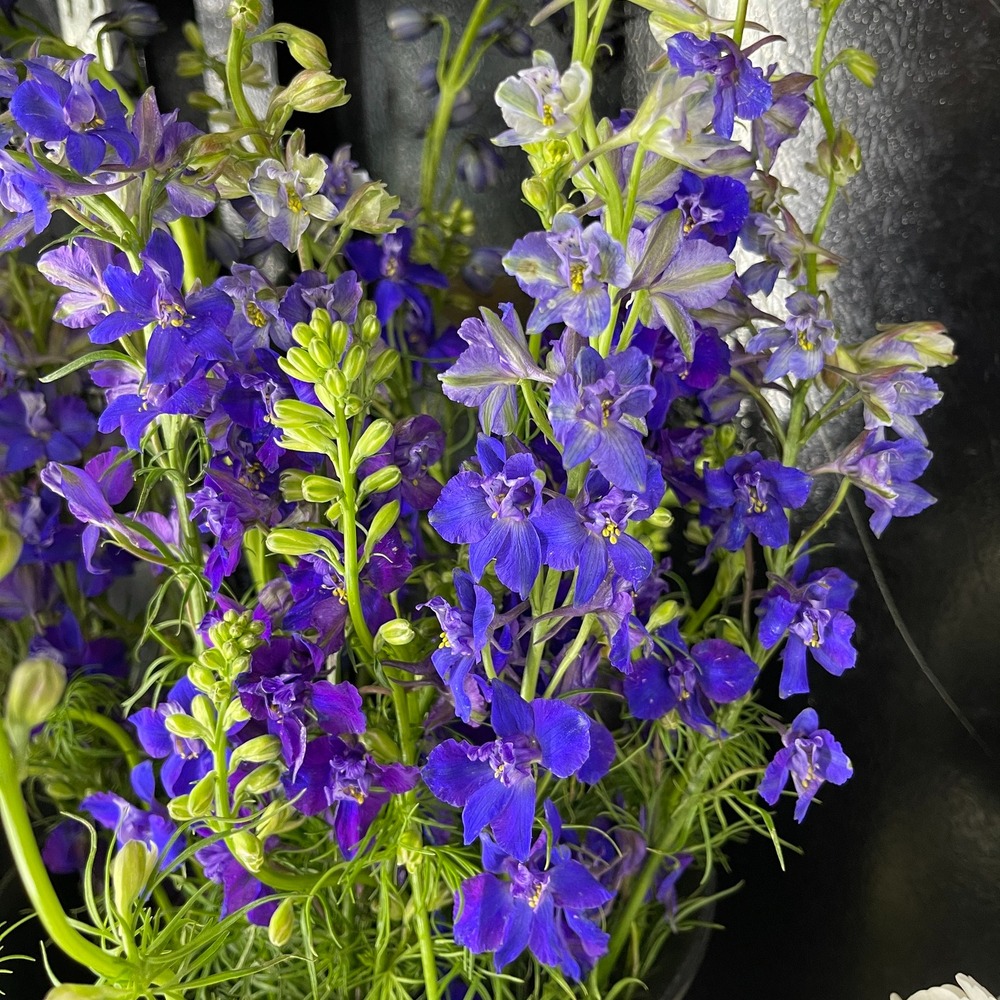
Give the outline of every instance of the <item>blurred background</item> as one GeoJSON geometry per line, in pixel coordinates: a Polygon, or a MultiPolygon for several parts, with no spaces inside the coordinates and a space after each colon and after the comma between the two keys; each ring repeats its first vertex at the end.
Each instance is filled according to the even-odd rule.
{"type": "MultiPolygon", "coordinates": [[[[959,364],[937,373],[945,400],[923,420],[935,458],[921,482],[939,501],[919,518],[893,522],[873,548],[864,515],[857,526],[846,511],[832,530],[836,561],[860,584],[855,606],[859,666],[839,680],[817,671],[811,702],[854,760],[855,776],[845,787],[830,789],[799,828],[784,808],[778,830],[802,853],[787,852],[783,872],[769,843],[753,842],[734,849],[726,885],[746,884],[717,907],[719,924],[688,1000],[735,995],[773,1000],[881,998],[951,980],[961,970],[1000,992],[1000,315],[1000,4],[993,0],[845,0],[832,34],[831,51],[850,44],[875,54],[881,71],[871,91],[843,73],[832,80],[831,106],[859,140],[866,167],[835,212],[824,243],[846,258],[835,288],[838,322],[848,340],[870,335],[876,323],[928,318],[943,321],[958,344],[959,364]],[[955,703],[952,710],[923,670],[921,660],[955,703]]],[[[421,131],[432,104],[414,85],[422,66],[434,56],[435,39],[393,44],[385,28],[386,0],[274,0],[274,20],[296,23],[322,36],[353,97],[348,106],[295,124],[308,124],[309,149],[326,154],[350,141],[354,158],[405,200],[415,195],[421,131]]],[[[165,28],[146,48],[146,68],[162,109],[181,106],[193,82],[175,74],[184,21],[198,20],[209,46],[226,38],[225,0],[178,0],[155,5],[165,28]]],[[[609,38],[614,49],[598,75],[600,110],[612,114],[635,98],[649,54],[642,12],[629,4],[614,5],[637,16],[615,18],[609,38]]],[[[481,243],[502,247],[537,223],[519,198],[520,153],[510,151],[499,187],[467,199],[479,216],[481,243]]],[[[807,70],[815,21],[807,0],[751,0],[750,17],[785,35],[782,69],[807,70]]],[[[468,137],[496,135],[502,124],[490,97],[497,82],[528,61],[491,52],[471,88],[468,116],[455,130],[449,155],[456,158],[468,137]]],[[[85,38],[90,22],[114,4],[97,0],[38,0],[34,9],[85,38]]],[[[817,189],[803,172],[798,217],[806,226],[818,207],[817,189]]],[[[0,888],[8,920],[25,905],[10,868],[0,888]]],[[[556,22],[533,34],[533,43],[559,54],[566,45],[556,22]]],[[[459,20],[469,0],[430,0],[424,5],[459,20]]],[[[807,160],[816,136],[803,136],[784,171],[807,160]]],[[[4,948],[37,953],[35,927],[4,948]]],[[[17,997],[34,997],[25,965],[15,972],[17,997]]],[[[272,78],[287,81],[291,68],[269,62],[272,78]]],[[[725,15],[737,0],[724,0],[713,11],[725,15]]]]}

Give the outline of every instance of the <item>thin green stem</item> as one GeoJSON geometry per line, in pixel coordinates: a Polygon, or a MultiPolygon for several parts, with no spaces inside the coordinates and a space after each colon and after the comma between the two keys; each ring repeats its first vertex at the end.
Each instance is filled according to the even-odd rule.
{"type": "Polygon", "coordinates": [[[596,620],[595,616],[587,613],[582,620],[579,631],[564,653],[559,666],[545,690],[543,696],[546,700],[552,698],[566,673],[578,657],[592,630],[593,625],[596,620]]]}
{"type": "Polygon", "coordinates": [[[586,49],[583,56],[583,62],[588,68],[592,67],[600,42],[601,33],[613,0],[600,0],[591,23],[589,37],[586,49]]]}
{"type": "Polygon", "coordinates": [[[259,153],[267,153],[267,144],[260,132],[262,127],[246,97],[242,81],[242,60],[246,39],[245,32],[233,26],[228,44],[225,67],[225,80],[230,100],[239,122],[248,129],[252,130],[251,140],[259,153]]]}
{"type": "Polygon", "coordinates": [[[549,441],[554,441],[554,433],[547,417],[541,408],[535,395],[533,382],[524,378],[519,384],[530,414],[538,427],[549,441]]]}
{"type": "Polygon", "coordinates": [[[733,39],[739,47],[742,43],[748,12],[749,0],[739,0],[738,5],[737,13],[733,30],[733,39]]]}
{"type": "Polygon", "coordinates": [[[850,481],[845,477],[843,477],[837,492],[824,512],[816,522],[800,536],[788,558],[789,564],[793,564],[805,550],[808,543],[816,534],[823,530],[839,509],[846,497],[851,485],[850,481]]]}
{"type": "MultiPolygon", "coordinates": [[[[537,620],[532,628],[530,645],[526,658],[520,696],[529,703],[535,697],[539,672],[545,644],[541,641],[546,625],[546,620],[537,620]]],[[[535,618],[539,619],[553,610],[562,573],[553,569],[548,569],[536,585],[531,596],[532,613],[535,618]]]]}
{"type": "Polygon", "coordinates": [[[143,759],[136,746],[124,729],[112,720],[97,712],[85,709],[71,709],[66,714],[71,719],[90,726],[103,732],[122,752],[130,769],[139,764],[143,759]]]}

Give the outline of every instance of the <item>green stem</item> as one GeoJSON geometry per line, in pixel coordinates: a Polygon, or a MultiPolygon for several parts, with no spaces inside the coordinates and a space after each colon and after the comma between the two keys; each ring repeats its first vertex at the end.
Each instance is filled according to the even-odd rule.
{"type": "MultiPolygon", "coordinates": [[[[839,191],[839,185],[831,179],[829,183],[825,200],[811,235],[811,242],[818,245],[819,241],[822,237],[831,214],[839,191]]],[[[814,296],[818,291],[818,255],[815,251],[807,256],[806,264],[808,289],[814,296]]]]}
{"type": "Polygon", "coordinates": [[[20,789],[16,765],[5,726],[0,725],[0,813],[12,858],[20,876],[27,895],[42,924],[56,946],[72,959],[101,976],[111,980],[126,979],[129,971],[126,963],[105,951],[83,937],[70,923],[55,892],[40,853],[20,789]]]}
{"type": "Polygon", "coordinates": [[[546,699],[552,698],[566,673],[577,658],[590,635],[593,625],[596,620],[595,616],[591,614],[586,614],[581,623],[578,633],[564,653],[559,666],[542,696],[546,699]]]}
{"type": "Polygon", "coordinates": [[[247,99],[242,82],[242,59],[246,38],[245,32],[233,26],[227,50],[225,69],[225,80],[230,100],[239,122],[245,127],[254,131],[250,138],[259,153],[267,153],[267,143],[260,133],[261,125],[247,99]]]}
{"type": "Polygon", "coordinates": [[[537,426],[549,441],[554,441],[554,433],[550,423],[539,405],[534,392],[534,387],[530,380],[524,379],[519,384],[529,411],[537,426]]]}
{"type": "MultiPolygon", "coordinates": [[[[526,659],[521,689],[521,697],[526,701],[532,701],[535,697],[540,666],[545,644],[541,640],[547,621],[539,619],[532,628],[531,641],[526,659]]],[[[534,588],[531,599],[533,615],[537,618],[553,610],[562,573],[550,568],[545,574],[543,584],[534,588]]]]}
{"type": "Polygon", "coordinates": [[[90,726],[103,732],[122,752],[130,769],[141,763],[142,757],[134,743],[125,731],[114,721],[94,711],[85,709],[71,709],[66,714],[71,719],[90,726]]]}
{"type": "Polygon", "coordinates": [[[749,0],[739,0],[736,18],[733,30],[733,39],[739,47],[742,43],[748,11],[749,0]]]}
{"type": "Polygon", "coordinates": [[[639,319],[639,309],[634,297],[628,311],[625,322],[618,344],[617,350],[620,352],[626,350],[630,344],[633,335],[639,319]]]}
{"type": "Polygon", "coordinates": [[[592,67],[600,41],[600,37],[609,10],[613,0],[600,0],[590,27],[590,33],[586,49],[583,55],[583,62],[588,68],[592,67]]]}
{"type": "Polygon", "coordinates": [[[839,509],[847,495],[851,484],[845,476],[841,482],[838,490],[828,507],[816,522],[800,536],[788,558],[788,563],[793,564],[803,552],[810,539],[823,530],[839,509]]]}

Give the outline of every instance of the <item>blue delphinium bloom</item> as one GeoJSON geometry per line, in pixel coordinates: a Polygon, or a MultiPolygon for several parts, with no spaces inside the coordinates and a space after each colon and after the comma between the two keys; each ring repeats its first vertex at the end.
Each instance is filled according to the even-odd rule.
{"type": "Polygon", "coordinates": [[[652,556],[643,544],[626,533],[629,521],[642,521],[659,503],[664,489],[662,476],[656,463],[647,462],[647,489],[642,493],[626,492],[610,484],[600,472],[593,471],[588,475],[583,489],[573,502],[564,497],[556,497],[545,505],[536,523],[545,541],[544,559],[547,565],[562,571],[578,569],[574,597],[577,603],[590,601],[611,568],[636,588],[649,576],[653,566],[652,556]]]}
{"type": "Polygon", "coordinates": [[[709,639],[698,643],[689,650],[673,622],[659,632],[664,648],[657,655],[644,657],[631,666],[624,679],[624,692],[631,712],[636,718],[656,720],[675,710],[685,724],[709,735],[722,735],[712,719],[713,704],[727,704],[745,696],[751,689],[759,672],[756,663],[744,652],[722,639],[709,639]]]}
{"type": "Polygon", "coordinates": [[[790,374],[800,379],[810,379],[819,374],[823,367],[825,356],[836,350],[837,342],[833,322],[821,315],[819,300],[805,291],[797,291],[785,300],[789,315],[782,327],[762,328],[747,344],[747,352],[752,353],[772,351],[764,371],[764,380],[770,382],[790,374]]]}
{"type": "Polygon", "coordinates": [[[765,546],[776,549],[789,543],[789,526],[785,508],[799,508],[805,504],[811,487],[811,477],[798,469],[784,466],[779,462],[764,459],[755,451],[747,454],[734,456],[726,461],[722,469],[709,469],[704,472],[708,506],[723,515],[723,522],[716,537],[726,550],[735,551],[741,548],[751,533],[765,546]]]}
{"type": "Polygon", "coordinates": [[[590,459],[614,487],[639,493],[645,490],[648,464],[642,440],[646,429],[642,419],[651,407],[655,393],[649,383],[651,367],[649,359],[641,350],[632,347],[605,358],[588,345],[578,353],[572,367],[559,376],[551,391],[548,411],[556,441],[563,447],[563,464],[568,470],[590,459]]]}
{"type": "MultiPolygon", "coordinates": [[[[274,895],[274,891],[245,869],[233,855],[225,839],[208,843],[196,851],[195,857],[202,866],[205,877],[221,886],[223,891],[222,905],[219,912],[220,920],[247,906],[246,915],[248,922],[256,926],[267,927],[279,902],[275,899],[252,906],[255,901],[274,895]]],[[[269,838],[266,849],[277,843],[277,838],[269,838]]]]}
{"type": "Polygon", "coordinates": [[[357,307],[364,293],[355,271],[345,271],[331,282],[325,273],[315,270],[306,270],[297,276],[282,298],[279,308],[279,315],[287,327],[287,335],[281,336],[279,331],[272,331],[275,342],[280,349],[286,350],[295,344],[289,333],[297,322],[309,323],[314,310],[321,308],[326,310],[334,321],[341,320],[349,324],[355,323],[357,315],[357,307]]]}
{"type": "Polygon", "coordinates": [[[753,66],[733,40],[713,33],[707,41],[690,32],[679,32],[667,40],[667,48],[670,58],[682,75],[689,76],[699,73],[711,73],[716,78],[714,127],[718,135],[728,138],[732,136],[735,116],[752,120],[764,114],[772,105],[771,86],[760,69],[753,66]]]}
{"type": "Polygon", "coordinates": [[[97,430],[97,420],[90,412],[84,399],[73,396],[62,396],[48,403],[41,392],[14,392],[0,399],[0,472],[8,474],[25,470],[46,459],[58,462],[77,461],[97,430]]]}
{"type": "Polygon", "coordinates": [[[846,782],[853,773],[852,764],[839,743],[828,730],[820,729],[816,711],[808,707],[800,713],[782,735],[783,749],[779,751],[767,767],[759,789],[760,796],[771,805],[775,805],[790,776],[798,799],[794,813],[795,821],[801,822],[820,787],[826,781],[839,785],[846,782]]]}
{"type": "Polygon", "coordinates": [[[691,171],[683,170],[677,191],[661,206],[665,213],[680,208],[683,218],[682,229],[685,235],[707,240],[716,243],[731,252],[735,245],[737,236],[749,214],[750,200],[746,186],[735,177],[715,176],[700,177],[691,171]]]}
{"type": "Polygon", "coordinates": [[[583,63],[575,62],[563,74],[559,74],[554,57],[541,49],[533,52],[533,65],[502,81],[496,89],[495,99],[509,129],[492,140],[499,146],[522,145],[565,137],[574,132],[580,124],[591,93],[591,75],[583,63]]]}
{"type": "Polygon", "coordinates": [[[489,309],[482,308],[482,320],[470,316],[458,327],[458,334],[467,345],[454,364],[439,377],[446,397],[467,406],[479,408],[480,427],[487,433],[506,435],[513,433],[517,425],[519,384],[522,379],[551,382],[551,377],[536,364],[529,351],[519,317],[510,303],[503,303],[499,317],[489,309]]]}
{"type": "Polygon", "coordinates": [[[452,606],[442,597],[435,597],[419,607],[429,607],[438,618],[441,628],[441,644],[430,657],[438,674],[447,684],[455,704],[456,714],[466,723],[470,722],[473,706],[469,691],[469,685],[477,685],[484,697],[489,695],[489,687],[484,677],[471,673],[482,660],[482,653],[488,644],[496,643],[492,656],[494,670],[502,670],[510,643],[509,626],[503,626],[494,640],[496,610],[492,597],[486,589],[474,583],[471,576],[462,570],[454,570],[453,577],[457,606],[452,606]]]}
{"type": "Polygon", "coordinates": [[[303,763],[296,779],[286,782],[286,791],[299,811],[308,816],[323,814],[333,828],[333,833],[344,856],[349,859],[354,857],[377,814],[392,794],[402,794],[413,788],[419,777],[419,769],[397,763],[379,765],[356,739],[349,742],[335,736],[324,736],[311,741],[306,748],[303,763]]]}
{"type": "Polygon", "coordinates": [[[103,278],[104,269],[113,263],[127,267],[127,259],[110,244],[98,239],[82,237],[69,244],[55,248],[40,255],[37,268],[53,284],[67,289],[57,303],[53,318],[66,326],[76,329],[96,325],[113,307],[113,300],[103,278]]]}
{"type": "Polygon", "coordinates": [[[608,286],[623,287],[629,284],[631,273],[626,261],[624,248],[596,221],[585,227],[575,215],[565,212],[555,215],[550,231],[531,233],[516,242],[503,260],[504,268],[516,278],[522,290],[537,301],[528,320],[528,333],[538,333],[560,320],[587,338],[596,336],[608,325],[611,313],[611,301],[608,286]]]}
{"type": "Polygon", "coordinates": [[[454,934],[456,942],[474,953],[494,952],[494,967],[498,972],[528,948],[540,963],[560,969],[570,979],[580,979],[607,950],[609,937],[586,912],[600,909],[614,898],[614,893],[600,883],[582,863],[571,858],[569,847],[554,842],[550,848],[544,833],[537,839],[529,856],[522,860],[512,857],[484,834],[483,839],[483,866],[487,871],[464,881],[454,899],[454,934]]]}
{"type": "Polygon", "coordinates": [[[124,106],[117,93],[88,78],[88,70],[95,57],[87,55],[69,64],[60,74],[36,59],[26,63],[31,77],[16,89],[11,100],[11,111],[15,120],[30,138],[48,142],[64,142],[69,165],[79,174],[90,175],[105,164],[109,146],[118,158],[109,166],[133,164],[138,152],[138,143],[127,126],[124,106]]]}
{"type": "Polygon", "coordinates": [[[177,827],[169,817],[165,808],[156,801],[152,762],[144,761],[134,767],[131,773],[131,782],[134,794],[149,807],[143,810],[112,792],[98,792],[85,797],[80,804],[81,809],[89,813],[103,827],[114,832],[119,845],[134,841],[140,841],[157,852],[160,869],[168,869],[184,848],[184,838],[178,835],[177,827]]]}
{"type": "Polygon", "coordinates": [[[256,268],[245,264],[234,263],[231,269],[231,275],[220,277],[215,284],[233,300],[235,309],[227,331],[237,357],[244,358],[253,350],[270,347],[271,332],[278,326],[284,326],[279,317],[279,293],[265,275],[256,268]]]}
{"type": "Polygon", "coordinates": [[[499,846],[522,862],[528,860],[535,809],[535,764],[562,778],[570,777],[582,767],[590,755],[590,721],[584,713],[561,701],[539,698],[529,704],[502,681],[493,682],[490,723],[498,738],[479,746],[450,739],[435,747],[421,773],[427,785],[439,799],[463,809],[464,844],[471,844],[488,825],[499,846]]]}
{"type": "Polygon", "coordinates": [[[104,318],[89,334],[95,343],[109,343],[152,324],[146,359],[149,382],[163,384],[182,378],[199,359],[224,360],[233,358],[232,346],[225,332],[233,313],[233,302],[221,289],[210,287],[185,295],[182,290],[184,267],[180,251],[173,239],[163,231],[156,230],[141,255],[143,266],[138,274],[114,264],[105,269],[104,281],[120,309],[104,318]]]}
{"type": "MultiPolygon", "coordinates": [[[[29,232],[40,234],[47,228],[51,220],[51,210],[45,182],[37,175],[41,171],[36,167],[29,168],[15,160],[6,151],[0,150],[0,206],[3,210],[0,214],[0,252],[6,252],[26,245],[29,232]]],[[[9,140],[9,129],[0,129],[0,140],[9,140]]]]}
{"type": "Polygon", "coordinates": [[[475,579],[480,580],[489,562],[495,558],[497,575],[501,582],[525,598],[529,592],[541,565],[541,543],[535,520],[542,507],[541,491],[545,478],[532,454],[519,453],[507,458],[502,442],[481,435],[477,445],[477,454],[482,472],[461,471],[445,485],[438,501],[429,513],[430,522],[442,537],[453,543],[469,543],[470,568],[475,579]]]}
{"type": "Polygon", "coordinates": [[[399,468],[402,477],[399,486],[374,498],[379,503],[399,497],[410,511],[430,510],[440,495],[442,485],[430,474],[430,468],[440,460],[444,452],[445,442],[444,432],[436,419],[422,413],[402,419],[394,425],[393,434],[380,451],[362,463],[359,472],[360,479],[391,464],[399,468]]]}
{"type": "Polygon", "coordinates": [[[793,581],[780,581],[768,591],[756,612],[760,615],[759,638],[765,650],[773,648],[787,631],[788,637],[782,656],[783,666],[779,688],[780,697],[809,692],[809,685],[806,670],[806,651],[830,674],[838,676],[855,665],[857,653],[851,643],[855,627],[855,621],[846,613],[857,584],[838,569],[832,568],[812,573],[800,586],[793,581]]]}
{"type": "Polygon", "coordinates": [[[857,376],[854,380],[863,400],[865,428],[872,430],[881,427],[889,427],[902,437],[913,440],[924,446],[928,444],[926,434],[914,418],[935,406],[943,396],[934,380],[927,376],[899,367],[877,370],[857,376]]]}
{"type": "Polygon", "coordinates": [[[813,470],[814,475],[825,472],[843,475],[863,491],[866,504],[872,512],[870,526],[876,537],[880,536],[893,517],[913,516],[936,502],[934,496],[912,481],[924,472],[933,454],[917,441],[907,438],[895,441],[886,440],[882,428],[860,434],[835,461],[813,470]]]}
{"type": "Polygon", "coordinates": [[[668,856],[664,859],[663,873],[659,878],[654,897],[663,905],[667,922],[673,927],[679,904],[677,889],[677,883],[694,859],[691,854],[681,853],[676,855],[668,856]]]}

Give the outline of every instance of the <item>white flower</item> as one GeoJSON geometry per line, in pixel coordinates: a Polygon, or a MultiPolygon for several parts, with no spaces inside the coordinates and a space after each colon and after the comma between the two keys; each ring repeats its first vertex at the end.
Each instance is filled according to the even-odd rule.
{"type": "MultiPolygon", "coordinates": [[[[959,973],[956,978],[959,985],[945,985],[922,990],[910,996],[907,1000],[998,1000],[972,977],[959,973]]],[[[893,993],[889,1000],[902,1000],[899,994],[893,993]]]]}

